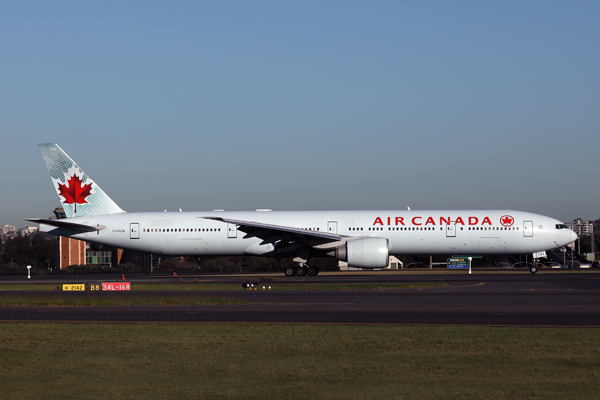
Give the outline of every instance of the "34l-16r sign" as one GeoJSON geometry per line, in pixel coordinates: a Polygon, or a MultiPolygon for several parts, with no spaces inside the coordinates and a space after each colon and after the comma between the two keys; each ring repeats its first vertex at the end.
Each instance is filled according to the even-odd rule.
{"type": "Polygon", "coordinates": [[[103,282],[102,285],[102,290],[105,291],[129,291],[130,289],[130,282],[103,282]]]}

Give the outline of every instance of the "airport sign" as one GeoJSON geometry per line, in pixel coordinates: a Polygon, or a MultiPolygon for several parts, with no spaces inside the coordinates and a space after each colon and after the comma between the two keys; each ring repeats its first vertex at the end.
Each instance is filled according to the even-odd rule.
{"type": "Polygon", "coordinates": [[[131,290],[131,286],[130,282],[85,282],[87,283],[75,284],[62,284],[62,290],[65,291],[127,291],[131,290]]]}
{"type": "Polygon", "coordinates": [[[62,291],[85,291],[85,284],[63,284],[62,287],[62,291]]]}
{"type": "Polygon", "coordinates": [[[467,257],[455,257],[451,258],[447,258],[447,268],[454,269],[465,269],[469,268],[469,264],[468,259],[467,257]]]}
{"type": "Polygon", "coordinates": [[[129,291],[130,289],[130,282],[102,282],[102,291],[129,291]]]}

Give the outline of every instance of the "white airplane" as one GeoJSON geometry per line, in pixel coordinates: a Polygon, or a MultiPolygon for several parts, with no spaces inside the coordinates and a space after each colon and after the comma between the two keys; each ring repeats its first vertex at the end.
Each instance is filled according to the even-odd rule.
{"type": "MultiPolygon", "coordinates": [[[[307,264],[313,256],[329,256],[347,262],[349,266],[374,269],[387,267],[389,255],[418,254],[426,255],[443,254],[482,255],[535,253],[561,247],[576,240],[577,235],[560,221],[546,216],[527,212],[507,210],[440,210],[318,211],[274,211],[265,209],[252,211],[172,212],[125,212],[56,144],[39,144],[53,184],[68,218],[58,220],[34,218],[26,220],[41,224],[41,231],[94,243],[170,256],[261,256],[279,258],[292,257],[294,263],[284,270],[286,275],[313,276],[318,274],[318,269],[307,264]]],[[[536,274],[537,268],[531,267],[531,272],[536,274]]]]}

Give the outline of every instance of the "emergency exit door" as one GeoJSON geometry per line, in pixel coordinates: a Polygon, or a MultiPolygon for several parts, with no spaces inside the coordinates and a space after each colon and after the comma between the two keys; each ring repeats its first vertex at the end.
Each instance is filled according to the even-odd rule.
{"type": "Polygon", "coordinates": [[[130,239],[139,239],[139,223],[131,223],[130,226],[130,239]]]}
{"type": "Polygon", "coordinates": [[[446,227],[446,236],[449,237],[455,237],[456,235],[456,225],[447,224],[446,227]]]}
{"type": "Polygon", "coordinates": [[[523,232],[525,237],[529,237],[533,236],[533,221],[524,221],[523,232]]]}
{"type": "Polygon", "coordinates": [[[227,226],[227,237],[230,238],[236,238],[237,236],[237,225],[228,223],[227,226]]]}
{"type": "Polygon", "coordinates": [[[328,224],[328,233],[332,233],[336,234],[337,232],[337,221],[329,221],[328,224]]]}

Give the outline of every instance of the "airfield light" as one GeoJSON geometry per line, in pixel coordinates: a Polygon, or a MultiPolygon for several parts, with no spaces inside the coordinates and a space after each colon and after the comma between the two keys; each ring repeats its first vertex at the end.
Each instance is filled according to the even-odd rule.
{"type": "Polygon", "coordinates": [[[471,274],[471,265],[472,257],[468,257],[469,263],[469,274],[471,274]]]}

